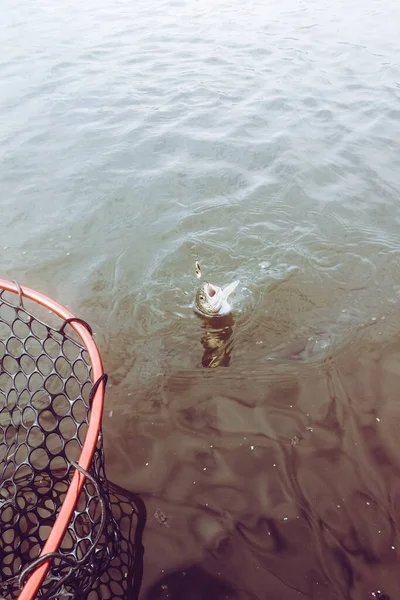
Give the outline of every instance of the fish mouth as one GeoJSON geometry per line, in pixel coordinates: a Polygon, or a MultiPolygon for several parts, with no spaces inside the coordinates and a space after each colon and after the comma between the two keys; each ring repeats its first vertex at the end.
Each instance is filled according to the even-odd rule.
{"type": "Polygon", "coordinates": [[[217,291],[213,285],[209,283],[207,285],[207,293],[210,298],[213,298],[215,295],[217,291]]]}

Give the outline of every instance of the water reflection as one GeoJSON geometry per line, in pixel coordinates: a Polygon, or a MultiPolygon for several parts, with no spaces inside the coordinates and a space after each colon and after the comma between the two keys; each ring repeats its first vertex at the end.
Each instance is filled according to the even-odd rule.
{"type": "MultiPolygon", "coordinates": [[[[149,513],[161,512],[147,524],[143,596],[158,581],[172,591],[191,581],[186,600],[202,585],[202,573],[178,577],[182,564],[203,565],[210,547],[215,561],[209,571],[251,598],[350,600],[399,599],[397,523],[400,512],[400,455],[398,445],[400,422],[400,301],[398,106],[398,1],[368,3],[374,10],[360,11],[356,3],[331,3],[261,2],[223,2],[215,12],[205,0],[176,2],[172,11],[162,2],[71,2],[65,27],[60,27],[60,10],[26,11],[33,3],[8,0],[2,15],[7,37],[0,66],[7,93],[0,98],[4,163],[0,178],[4,199],[2,247],[3,274],[50,295],[92,324],[110,380],[103,415],[108,475],[155,504],[149,513]],[[235,277],[249,285],[246,313],[218,321],[190,319],[184,290],[190,290],[194,257],[200,255],[203,269],[219,282],[235,277]]],[[[217,599],[219,594],[206,591],[203,596],[217,599]]]]}
{"type": "Polygon", "coordinates": [[[209,573],[200,566],[195,565],[188,568],[171,573],[155,583],[146,595],[146,600],[179,600],[184,599],[189,600],[221,600],[236,597],[233,587],[227,583],[209,573]]]}
{"type": "Polygon", "coordinates": [[[233,342],[232,335],[233,331],[234,319],[232,315],[228,315],[224,317],[208,318],[202,317],[198,315],[202,322],[202,326],[204,330],[201,340],[204,350],[202,358],[202,366],[206,368],[228,367],[231,360],[231,354],[233,350],[233,342]]]}

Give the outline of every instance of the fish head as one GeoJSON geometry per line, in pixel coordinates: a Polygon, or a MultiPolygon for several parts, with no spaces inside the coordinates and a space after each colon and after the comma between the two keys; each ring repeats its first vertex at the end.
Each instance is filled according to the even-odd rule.
{"type": "Polygon", "coordinates": [[[230,312],[231,308],[227,300],[229,295],[235,290],[239,282],[237,281],[231,284],[230,284],[222,289],[220,287],[207,282],[200,286],[196,294],[196,308],[203,314],[209,316],[225,315],[230,312]]]}
{"type": "Polygon", "coordinates": [[[206,282],[198,288],[196,295],[196,308],[202,313],[209,316],[213,316],[218,315],[221,304],[221,288],[212,284],[206,282]]]}

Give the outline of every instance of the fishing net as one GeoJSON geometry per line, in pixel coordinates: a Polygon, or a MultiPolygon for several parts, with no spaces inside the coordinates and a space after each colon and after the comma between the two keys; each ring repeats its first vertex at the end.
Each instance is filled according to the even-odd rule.
{"type": "Polygon", "coordinates": [[[32,598],[58,599],[71,598],[94,600],[113,598],[133,598],[141,577],[141,533],[145,516],[145,510],[138,497],[108,482],[105,475],[103,445],[100,427],[106,378],[88,325],[72,316],[65,308],[30,290],[0,280],[0,597],[10,600],[18,597],[24,600],[32,598]]]}

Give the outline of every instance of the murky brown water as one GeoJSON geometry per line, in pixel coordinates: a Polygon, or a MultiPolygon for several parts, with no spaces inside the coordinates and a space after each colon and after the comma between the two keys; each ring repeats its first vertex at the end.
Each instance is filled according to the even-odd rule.
{"type": "Polygon", "coordinates": [[[142,599],[364,599],[400,597],[398,520],[400,515],[400,402],[400,204],[400,129],[399,4],[393,0],[281,2],[196,1],[135,3],[107,0],[63,3],[5,0],[0,28],[0,158],[2,274],[50,295],[92,324],[110,378],[104,421],[108,474],[113,481],[140,494],[148,507],[142,599]],[[193,268],[198,257],[205,277],[220,285],[240,278],[233,316],[218,322],[205,322],[192,312],[196,281],[193,268]]]}

